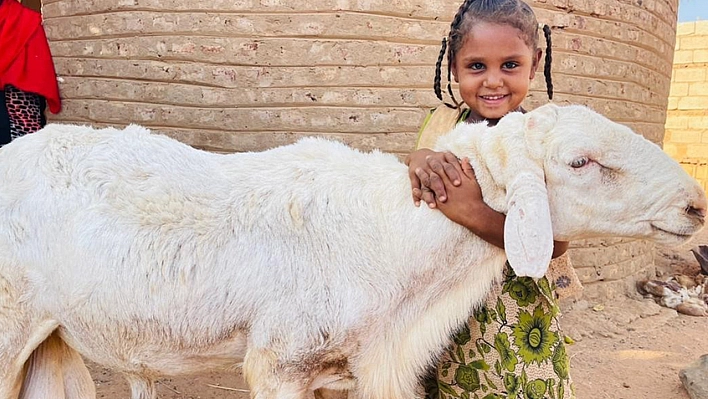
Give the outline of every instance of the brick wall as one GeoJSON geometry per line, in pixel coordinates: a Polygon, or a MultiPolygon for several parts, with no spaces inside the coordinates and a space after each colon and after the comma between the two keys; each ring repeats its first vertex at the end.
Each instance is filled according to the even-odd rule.
{"type": "MultiPolygon", "coordinates": [[[[363,149],[378,148],[401,155],[413,150],[416,133],[427,109],[438,104],[431,88],[439,46],[459,3],[447,0],[219,0],[207,2],[191,0],[44,0],[45,24],[61,83],[65,109],[53,121],[119,125],[137,122],[201,148],[219,151],[254,151],[292,142],[301,136],[317,134],[336,138],[363,149]]],[[[553,26],[555,102],[586,104],[659,144],[663,139],[676,27],[677,0],[530,0],[541,22],[553,26]]],[[[643,242],[627,240],[575,242],[571,256],[586,285],[586,297],[599,298],[626,292],[634,277],[653,274],[652,247],[643,242]]],[[[547,101],[542,77],[535,80],[526,107],[532,108],[547,101]]]]}
{"type": "Polygon", "coordinates": [[[664,143],[664,150],[675,159],[708,190],[708,21],[680,23],[677,29],[677,36],[664,143]]]}

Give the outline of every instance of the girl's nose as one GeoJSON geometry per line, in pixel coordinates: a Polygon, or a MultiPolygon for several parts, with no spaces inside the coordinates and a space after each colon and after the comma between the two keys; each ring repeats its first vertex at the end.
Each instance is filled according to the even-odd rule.
{"type": "Polygon", "coordinates": [[[503,85],[503,81],[499,75],[495,74],[488,74],[486,78],[483,83],[485,88],[493,88],[491,89],[502,87],[503,85]]]}

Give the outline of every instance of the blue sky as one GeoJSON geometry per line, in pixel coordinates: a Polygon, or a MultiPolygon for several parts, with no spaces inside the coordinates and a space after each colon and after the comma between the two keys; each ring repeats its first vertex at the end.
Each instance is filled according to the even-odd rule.
{"type": "Polygon", "coordinates": [[[679,0],[679,11],[678,22],[690,22],[698,20],[708,20],[708,0],[679,0]]]}

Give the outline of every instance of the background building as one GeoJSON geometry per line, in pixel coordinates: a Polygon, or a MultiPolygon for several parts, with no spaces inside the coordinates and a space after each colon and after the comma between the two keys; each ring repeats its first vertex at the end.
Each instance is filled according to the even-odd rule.
{"type": "Polygon", "coordinates": [[[705,190],[708,190],[708,21],[697,21],[678,24],[675,56],[674,61],[664,143],[664,150],[683,165],[685,170],[701,182],[705,190]]]}
{"type": "MultiPolygon", "coordinates": [[[[291,142],[305,135],[322,135],[337,138],[362,149],[378,148],[401,155],[413,150],[416,133],[427,109],[438,104],[431,88],[441,38],[446,34],[459,2],[434,0],[215,0],[208,2],[191,0],[44,0],[45,24],[58,72],[65,109],[53,121],[105,125],[142,124],[200,148],[216,151],[256,151],[291,142]]],[[[531,0],[540,21],[553,27],[553,73],[557,103],[584,103],[614,120],[628,125],[658,145],[663,142],[676,29],[678,0],[531,0]]],[[[653,274],[653,247],[646,242],[612,239],[573,243],[571,256],[591,299],[634,291],[633,279],[653,274]]],[[[536,80],[526,107],[532,108],[547,101],[542,76],[536,80]]]]}

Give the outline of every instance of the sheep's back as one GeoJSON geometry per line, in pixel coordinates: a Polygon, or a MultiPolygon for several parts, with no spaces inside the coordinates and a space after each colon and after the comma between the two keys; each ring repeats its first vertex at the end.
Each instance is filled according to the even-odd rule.
{"type": "MultiPolygon", "coordinates": [[[[273,317],[285,321],[278,327],[291,332],[327,324],[332,331],[344,331],[360,322],[363,314],[383,315],[417,287],[421,278],[430,279],[442,256],[455,269],[437,273],[438,284],[415,290],[415,295],[434,295],[448,281],[459,281],[465,255],[458,244],[467,234],[437,212],[412,206],[406,168],[391,155],[356,151],[338,143],[314,138],[261,153],[220,155],[199,151],[163,136],[153,135],[137,126],[121,131],[58,127],[16,141],[3,150],[0,174],[5,195],[0,196],[0,208],[4,209],[2,224],[15,226],[18,259],[29,266],[32,283],[44,294],[35,299],[56,313],[100,314],[108,334],[137,334],[152,322],[167,330],[153,336],[188,336],[217,339],[235,328],[271,328],[273,317]],[[134,331],[123,331],[125,318],[132,319],[134,331]],[[21,177],[7,171],[25,170],[21,177]],[[68,303],[64,298],[81,298],[68,303]]],[[[269,332],[257,336],[268,339],[269,332]]],[[[302,340],[314,339],[304,334],[302,340]]]]}

